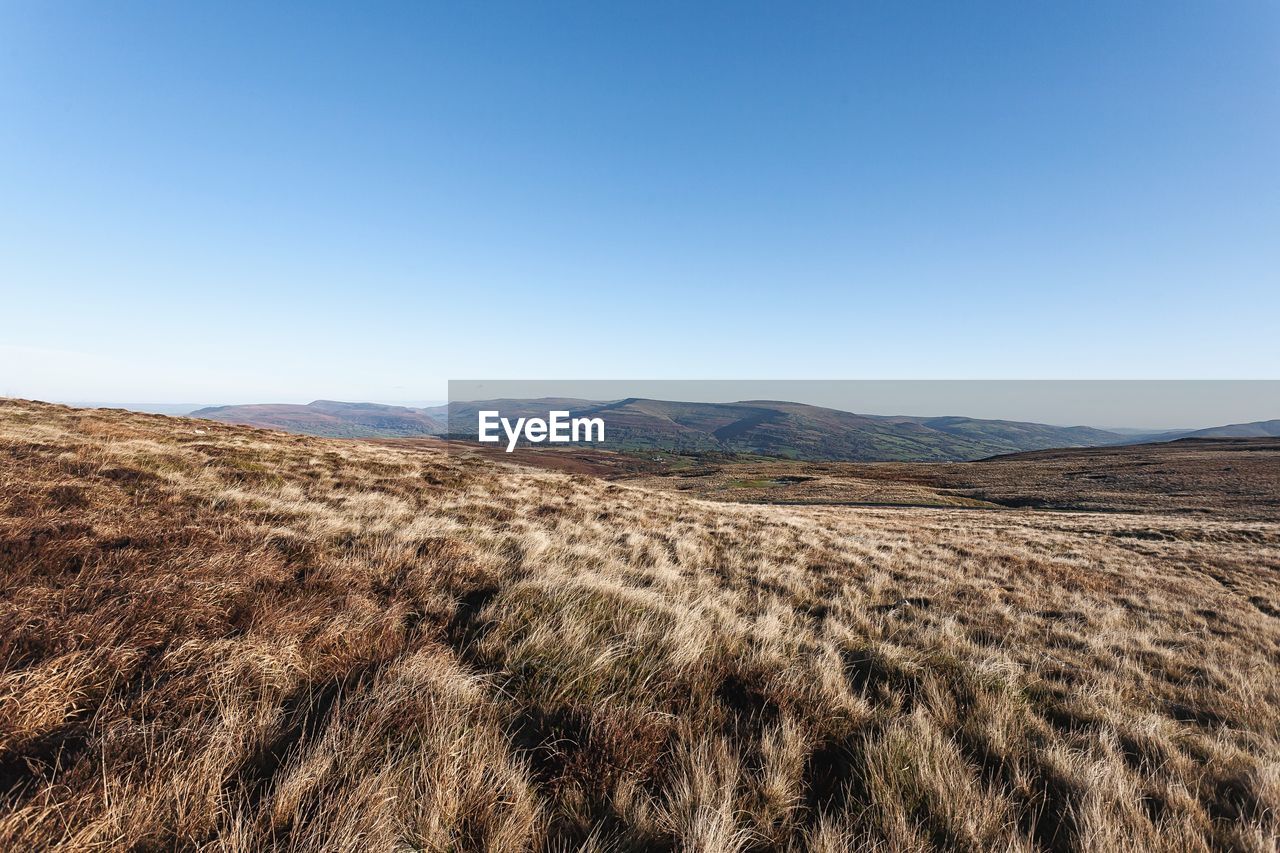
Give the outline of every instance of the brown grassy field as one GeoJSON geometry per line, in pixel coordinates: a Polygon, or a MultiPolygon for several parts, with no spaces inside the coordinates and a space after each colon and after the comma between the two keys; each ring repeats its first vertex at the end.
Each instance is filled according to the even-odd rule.
{"type": "Polygon", "coordinates": [[[736,504],[435,451],[293,436],[196,421],[0,399],[0,849],[428,850],[1150,850],[1275,850],[1280,826],[1280,524],[1235,513],[1080,513],[736,504]]]}
{"type": "MultiPolygon", "coordinates": [[[[597,466],[603,475],[649,488],[679,491],[704,499],[759,503],[860,504],[962,506],[993,509],[1030,508],[1179,515],[1280,521],[1280,438],[1196,439],[1168,443],[1028,452],[963,463],[846,463],[753,459],[690,460],[685,466],[633,463],[631,471],[619,464],[597,466]]],[[[525,452],[524,461],[545,467],[562,467],[553,453],[525,452]]]]}

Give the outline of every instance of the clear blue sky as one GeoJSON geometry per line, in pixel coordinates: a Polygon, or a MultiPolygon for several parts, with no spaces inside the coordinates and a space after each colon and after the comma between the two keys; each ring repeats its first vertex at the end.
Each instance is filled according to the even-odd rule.
{"type": "Polygon", "coordinates": [[[861,378],[1280,377],[1280,3],[693,3],[122,3],[3,0],[0,21],[0,393],[67,400],[234,402],[441,398],[447,377],[861,378]]]}

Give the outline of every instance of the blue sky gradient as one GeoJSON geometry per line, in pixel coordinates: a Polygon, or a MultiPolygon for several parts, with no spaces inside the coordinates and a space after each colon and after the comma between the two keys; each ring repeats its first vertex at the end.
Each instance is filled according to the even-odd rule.
{"type": "Polygon", "coordinates": [[[442,398],[448,377],[866,378],[1277,378],[1280,361],[1280,6],[1273,2],[692,4],[678,3],[16,3],[0,5],[0,393],[61,400],[225,402],[442,398]]]}

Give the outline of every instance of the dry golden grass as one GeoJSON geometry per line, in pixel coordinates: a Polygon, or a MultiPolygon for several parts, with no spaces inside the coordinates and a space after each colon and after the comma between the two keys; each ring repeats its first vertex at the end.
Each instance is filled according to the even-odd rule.
{"type": "MultiPolygon", "coordinates": [[[[998,504],[957,494],[950,490],[886,476],[897,469],[931,468],[927,465],[847,463],[749,459],[717,461],[691,465],[687,470],[655,472],[646,471],[613,475],[611,479],[647,489],[673,491],[701,499],[737,503],[931,507],[958,507],[1000,509],[998,504]]],[[[532,462],[541,461],[530,454],[532,462]]]]}
{"type": "MultiPolygon", "coordinates": [[[[1139,513],[1155,516],[1192,515],[1280,522],[1280,438],[1199,439],[1157,444],[1036,451],[964,463],[851,463],[727,458],[696,460],[682,468],[654,464],[631,471],[622,467],[623,454],[595,454],[602,461],[620,460],[612,466],[597,465],[605,476],[648,488],[677,491],[700,498],[733,502],[865,505],[963,506],[990,509],[1031,508],[1139,513]]],[[[543,468],[591,457],[582,449],[571,453],[525,451],[522,460],[543,468]]]]}
{"type": "Polygon", "coordinates": [[[7,849],[430,850],[615,849],[750,850],[1274,850],[1280,830],[1280,526],[1271,522],[1130,515],[734,505],[425,451],[289,436],[203,422],[0,400],[0,847],[7,849]]]}

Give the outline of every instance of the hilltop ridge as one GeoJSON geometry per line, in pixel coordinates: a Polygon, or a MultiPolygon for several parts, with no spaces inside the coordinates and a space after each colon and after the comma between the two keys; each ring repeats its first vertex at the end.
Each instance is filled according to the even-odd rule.
{"type": "Polygon", "coordinates": [[[739,453],[834,461],[963,461],[1004,453],[1060,447],[1089,446],[1121,442],[1124,436],[1087,427],[1060,427],[1033,423],[960,417],[920,417],[865,415],[799,403],[760,400],[725,403],[682,402],[634,398],[603,402],[572,398],[506,399],[458,403],[422,409],[364,403],[314,402],[305,406],[287,405],[222,406],[197,410],[191,416],[330,437],[395,438],[449,434],[474,435],[476,414],[480,409],[497,409],[510,416],[545,416],[550,408],[565,409],[576,415],[608,415],[605,447],[615,449],[739,453]]]}

